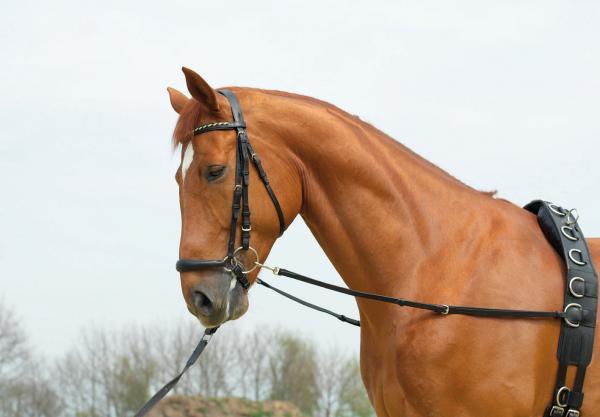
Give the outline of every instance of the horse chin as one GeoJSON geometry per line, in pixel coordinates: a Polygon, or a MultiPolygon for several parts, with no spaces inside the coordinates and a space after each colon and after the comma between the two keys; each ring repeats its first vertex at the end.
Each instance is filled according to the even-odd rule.
{"type": "Polygon", "coordinates": [[[249,305],[248,297],[247,292],[243,291],[241,287],[237,287],[230,295],[229,314],[228,320],[235,320],[241,317],[247,312],[249,305]]]}

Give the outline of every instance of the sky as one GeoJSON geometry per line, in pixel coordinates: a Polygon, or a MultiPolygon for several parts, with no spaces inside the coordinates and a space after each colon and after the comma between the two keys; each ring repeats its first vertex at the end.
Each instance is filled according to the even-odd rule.
{"type": "MultiPolygon", "coordinates": [[[[600,155],[600,53],[600,4],[596,1],[358,1],[354,0],[250,1],[170,1],[3,0],[0,9],[0,299],[16,311],[35,344],[49,356],[58,356],[79,340],[81,330],[92,326],[112,327],[193,320],[185,307],[174,265],[177,255],[180,223],[175,175],[180,156],[171,153],[170,138],[177,116],[170,107],[166,86],[186,91],[181,65],[193,68],[214,87],[236,85],[291,91],[323,99],[363,118],[468,184],[481,190],[498,190],[500,196],[521,205],[539,197],[579,209],[582,227],[587,236],[600,236],[600,183],[597,160],[600,155]]],[[[281,326],[322,343],[358,350],[359,330],[294,304],[263,288],[253,288],[250,297],[250,311],[231,327],[281,326]]],[[[335,283],[342,282],[299,217],[275,246],[267,262],[335,283]]],[[[279,287],[350,316],[358,315],[353,299],[282,280],[279,287]]]]}

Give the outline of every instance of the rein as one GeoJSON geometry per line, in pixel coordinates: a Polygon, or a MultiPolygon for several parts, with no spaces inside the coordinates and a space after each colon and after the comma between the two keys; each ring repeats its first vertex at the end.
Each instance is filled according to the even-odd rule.
{"type": "MultiPolygon", "coordinates": [[[[597,289],[597,278],[585,240],[580,230],[573,210],[569,211],[553,204],[538,200],[529,204],[526,209],[536,214],[543,231],[554,248],[562,255],[567,266],[568,274],[565,295],[565,306],[563,311],[541,311],[491,308],[427,303],[351,289],[331,284],[281,268],[269,266],[260,262],[259,254],[250,244],[251,225],[248,192],[250,158],[276,210],[279,223],[279,237],[283,234],[285,227],[283,212],[260,161],[249,141],[240,105],[232,90],[223,89],[218,91],[227,98],[232,109],[233,121],[210,123],[194,128],[193,135],[219,130],[235,130],[237,143],[236,154],[236,165],[230,231],[226,256],[222,259],[179,259],[176,264],[177,271],[182,272],[221,268],[230,273],[244,289],[248,290],[250,286],[247,275],[258,268],[271,270],[275,276],[282,276],[350,296],[411,308],[430,311],[443,316],[452,315],[461,315],[496,318],[533,319],[560,319],[562,323],[558,352],[559,368],[553,402],[546,410],[544,417],[579,417],[583,399],[583,383],[585,371],[591,360],[596,319],[597,289]],[[572,365],[577,366],[576,382],[572,390],[565,386],[567,368],[572,365]],[[256,259],[248,270],[243,261],[236,256],[242,251],[253,253],[256,259]],[[241,210],[241,246],[235,249],[236,233],[241,210]]],[[[138,412],[134,417],[142,417],[176,385],[184,373],[195,363],[218,328],[206,329],[202,338],[180,373],[157,392],[138,412]]],[[[285,297],[305,306],[332,316],[343,322],[360,327],[360,322],[306,301],[273,286],[258,277],[257,283],[285,297]]]]}
{"type": "MultiPolygon", "coordinates": [[[[426,303],[367,292],[359,291],[331,284],[321,281],[281,268],[274,268],[273,274],[288,277],[305,283],[327,289],[336,292],[360,298],[398,305],[398,306],[431,311],[443,315],[467,315],[485,317],[512,318],[552,318],[563,319],[568,317],[568,312],[552,311],[538,311],[488,308],[426,303]]],[[[258,283],[264,285],[264,280],[258,283]]]]}

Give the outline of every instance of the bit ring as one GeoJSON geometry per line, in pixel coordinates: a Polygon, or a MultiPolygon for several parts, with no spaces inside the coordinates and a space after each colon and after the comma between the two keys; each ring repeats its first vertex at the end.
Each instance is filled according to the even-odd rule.
{"type": "MultiPolygon", "coordinates": [[[[252,272],[259,267],[259,256],[257,250],[250,246],[246,249],[255,255],[256,259],[253,263],[253,266],[249,269],[241,271],[244,274],[248,274],[252,272]]],[[[244,263],[237,259],[236,256],[240,251],[245,249],[241,245],[233,252],[232,256],[226,256],[223,261],[231,260],[232,264],[235,265],[244,266],[244,263]]],[[[223,267],[228,272],[232,272],[231,268],[223,267]]]]}

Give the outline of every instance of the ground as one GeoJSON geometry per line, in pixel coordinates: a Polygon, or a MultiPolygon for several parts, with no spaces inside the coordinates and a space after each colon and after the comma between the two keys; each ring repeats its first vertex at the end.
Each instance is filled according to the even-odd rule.
{"type": "Polygon", "coordinates": [[[257,402],[239,398],[219,398],[189,397],[173,395],[160,402],[148,415],[148,417],[301,417],[303,416],[299,409],[291,403],[279,401],[267,401],[257,402]]]}

